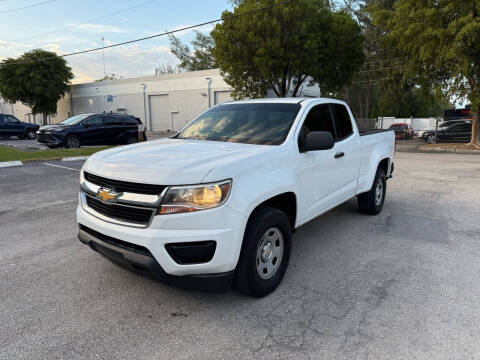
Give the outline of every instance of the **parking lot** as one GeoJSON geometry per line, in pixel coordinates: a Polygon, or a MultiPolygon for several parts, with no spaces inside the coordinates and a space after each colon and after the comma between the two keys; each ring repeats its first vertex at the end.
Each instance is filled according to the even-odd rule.
{"type": "Polygon", "coordinates": [[[436,154],[397,152],[394,177],[388,184],[387,198],[383,212],[375,217],[359,214],[354,199],[297,230],[294,236],[292,259],[284,281],[274,293],[262,299],[248,298],[234,291],[218,295],[195,293],[173,288],[116,266],[78,241],[75,217],[80,162],[27,163],[23,167],[0,169],[0,358],[7,359],[132,359],[227,359],[255,358],[264,359],[464,359],[480,358],[480,222],[480,156],[464,154],[436,154]]]}

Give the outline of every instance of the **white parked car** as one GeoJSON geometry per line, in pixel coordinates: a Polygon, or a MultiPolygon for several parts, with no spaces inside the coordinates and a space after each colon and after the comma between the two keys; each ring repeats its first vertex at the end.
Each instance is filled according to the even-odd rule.
{"type": "Polygon", "coordinates": [[[285,274],[292,249],[292,232],[300,226],[353,197],[357,196],[359,209],[365,213],[375,215],[381,211],[385,200],[386,182],[393,172],[394,131],[382,130],[360,133],[348,107],[344,102],[325,98],[308,99],[284,98],[231,102],[216,106],[203,113],[172,138],[164,139],[109,149],[95,154],[86,161],[80,175],[80,199],[77,211],[80,240],[111,260],[143,273],[155,275],[174,285],[213,292],[228,290],[232,283],[242,292],[255,296],[265,296],[276,288],[285,274]]]}

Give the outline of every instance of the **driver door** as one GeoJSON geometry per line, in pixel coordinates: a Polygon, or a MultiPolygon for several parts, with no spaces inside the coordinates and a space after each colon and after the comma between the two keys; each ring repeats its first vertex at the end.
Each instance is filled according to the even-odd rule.
{"type": "MultiPolygon", "coordinates": [[[[300,190],[299,193],[300,210],[299,214],[299,221],[304,222],[317,216],[330,208],[336,204],[336,193],[340,186],[339,182],[335,177],[337,170],[338,163],[335,157],[337,150],[335,145],[332,149],[324,150],[309,151],[304,153],[299,153],[298,169],[300,190]]],[[[335,139],[335,129],[331,110],[329,104],[320,104],[312,107],[309,111],[303,123],[298,137],[305,137],[310,131],[330,131],[335,139]]]]}

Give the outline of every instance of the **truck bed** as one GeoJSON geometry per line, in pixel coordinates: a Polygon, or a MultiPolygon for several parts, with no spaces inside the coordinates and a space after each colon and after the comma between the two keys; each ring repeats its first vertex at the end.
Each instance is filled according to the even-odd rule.
{"type": "Polygon", "coordinates": [[[368,130],[359,130],[360,137],[361,136],[365,136],[380,133],[385,132],[392,131],[394,130],[386,129],[372,129],[368,130]]]}

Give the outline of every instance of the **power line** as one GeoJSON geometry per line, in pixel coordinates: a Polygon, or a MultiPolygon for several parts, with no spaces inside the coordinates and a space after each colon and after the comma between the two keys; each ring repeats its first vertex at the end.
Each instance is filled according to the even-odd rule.
{"type": "Polygon", "coordinates": [[[48,0],[39,2],[26,6],[7,10],[0,11],[0,14],[13,12],[30,8],[41,5],[53,2],[56,0],[48,0]]]}
{"type": "Polygon", "coordinates": [[[121,10],[95,18],[91,19],[78,23],[54,30],[40,34],[39,34],[29,37],[17,40],[15,41],[24,41],[41,37],[63,31],[92,22],[104,19],[108,17],[114,16],[127,11],[152,3],[159,0],[150,0],[121,10]]]}
{"type": "MultiPolygon", "coordinates": [[[[121,46],[129,44],[147,40],[159,37],[172,34],[183,31],[188,30],[223,21],[255,13],[284,5],[292,2],[296,0],[288,0],[283,2],[273,4],[263,7],[246,11],[242,13],[236,14],[231,15],[224,18],[220,18],[213,20],[190,26],[185,27],[178,29],[161,33],[123,42],[105,46],[74,52],[56,56],[50,58],[31,60],[21,62],[23,63],[32,63],[56,59],[58,56],[63,58],[97,51],[121,46]]],[[[1,66],[5,66],[4,64],[1,66]]]]}

